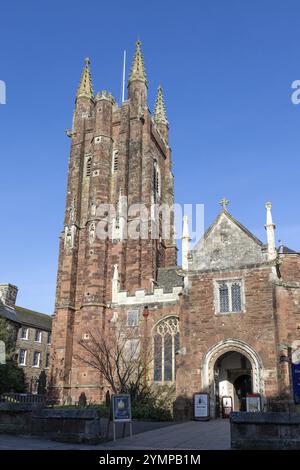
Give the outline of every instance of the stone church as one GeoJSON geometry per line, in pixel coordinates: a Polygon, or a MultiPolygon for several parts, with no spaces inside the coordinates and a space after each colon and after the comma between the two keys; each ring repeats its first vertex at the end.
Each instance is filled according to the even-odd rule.
{"type": "MultiPolygon", "coordinates": [[[[64,228],[61,233],[51,363],[51,389],[60,400],[76,402],[83,391],[92,402],[103,402],[108,387],[94,368],[77,361],[80,341],[89,341],[89,332],[98,329],[108,335],[110,322],[124,319],[135,332],[138,339],[149,338],[153,352],[153,362],[146,379],[157,386],[174,384],[176,391],[175,408],[178,418],[191,417],[193,410],[193,393],[208,392],[210,399],[211,417],[218,416],[222,396],[231,396],[234,410],[245,409],[246,393],[260,393],[264,409],[281,409],[295,407],[291,375],[291,363],[300,361],[300,258],[298,253],[284,246],[276,247],[270,202],[266,204],[266,243],[261,242],[230,214],[226,199],[221,200],[221,209],[214,222],[191,250],[187,217],[183,221],[182,244],[182,266],[177,266],[177,250],[174,229],[174,218],[171,213],[169,236],[163,236],[164,223],[160,215],[152,212],[153,204],[173,206],[173,187],[172,160],[168,134],[169,128],[162,90],[159,85],[153,116],[149,110],[147,99],[148,85],[141,48],[138,40],[128,82],[128,97],[118,106],[112,94],[105,91],[94,95],[90,70],[90,61],[86,59],[76,98],[72,127],[67,133],[71,140],[64,228]],[[126,197],[129,206],[143,203],[153,223],[147,228],[149,237],[125,237],[121,236],[120,197],[126,197]],[[101,218],[97,207],[115,206],[116,212],[110,236],[97,237],[97,227],[101,218]],[[158,237],[150,236],[154,224],[158,237]]],[[[127,219],[134,222],[135,216],[133,212],[127,219]]]]}

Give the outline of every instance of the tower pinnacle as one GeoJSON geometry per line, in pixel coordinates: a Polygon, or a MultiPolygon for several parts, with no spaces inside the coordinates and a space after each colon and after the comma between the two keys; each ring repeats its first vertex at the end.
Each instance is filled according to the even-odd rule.
{"type": "Polygon", "coordinates": [[[276,226],[273,222],[271,210],[272,206],[271,202],[267,202],[265,206],[266,208],[266,223],[265,227],[267,234],[268,257],[269,260],[272,260],[276,258],[277,252],[276,254],[275,235],[275,230],[276,226]]]}
{"type": "Polygon", "coordinates": [[[142,44],[140,40],[139,39],[136,43],[136,49],[133,61],[131,68],[130,76],[128,82],[129,85],[133,80],[138,80],[144,82],[147,86],[147,80],[146,73],[144,65],[143,56],[141,50],[141,44],[142,44]]]}
{"type": "Polygon", "coordinates": [[[190,250],[190,239],[188,221],[188,217],[185,215],[183,218],[183,222],[182,241],[182,267],[184,270],[188,270],[188,257],[190,250]]]}
{"type": "Polygon", "coordinates": [[[90,70],[90,59],[86,57],[85,61],[85,65],[81,78],[79,86],[77,92],[77,98],[83,96],[87,97],[91,99],[93,98],[93,91],[91,75],[90,70]]]}
{"type": "Polygon", "coordinates": [[[157,96],[155,104],[154,119],[155,123],[158,124],[163,124],[168,126],[168,122],[167,118],[166,109],[163,96],[163,91],[161,85],[159,85],[158,88],[157,96]]]}

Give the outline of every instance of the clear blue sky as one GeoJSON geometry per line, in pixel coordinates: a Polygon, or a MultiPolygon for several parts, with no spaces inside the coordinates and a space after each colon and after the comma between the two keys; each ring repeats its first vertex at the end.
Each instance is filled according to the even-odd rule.
{"type": "Polygon", "coordinates": [[[11,282],[19,287],[18,305],[53,313],[58,250],[58,238],[63,222],[68,158],[70,142],[64,131],[70,127],[75,95],[85,56],[90,56],[95,91],[107,88],[119,99],[120,93],[123,49],[126,49],[131,62],[136,38],[141,37],[149,84],[149,105],[152,110],[158,81],[163,85],[170,124],[170,134],[174,163],[176,201],[183,203],[205,203],[205,224],[212,222],[219,209],[218,202],[224,194],[230,201],[229,211],[264,241],[265,201],[271,200],[277,229],[276,238],[293,248],[300,250],[299,181],[300,107],[291,103],[291,83],[300,77],[300,3],[296,0],[277,1],[271,0],[232,0],[156,1],[149,2],[133,1],[66,0],[62,1],[3,0],[1,4],[0,51],[0,78],[7,84],[7,105],[0,105],[0,148],[1,162],[0,207],[1,222],[0,239],[0,282],[11,282]]]}

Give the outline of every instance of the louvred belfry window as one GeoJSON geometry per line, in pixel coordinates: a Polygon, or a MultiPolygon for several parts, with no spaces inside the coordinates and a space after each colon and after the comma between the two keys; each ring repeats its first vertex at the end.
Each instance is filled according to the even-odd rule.
{"type": "Polygon", "coordinates": [[[112,162],[112,173],[114,173],[118,171],[119,158],[118,151],[119,150],[115,150],[113,153],[112,162]]]}
{"type": "Polygon", "coordinates": [[[91,157],[89,157],[86,162],[86,175],[88,178],[91,174],[91,166],[92,162],[91,157]]]}

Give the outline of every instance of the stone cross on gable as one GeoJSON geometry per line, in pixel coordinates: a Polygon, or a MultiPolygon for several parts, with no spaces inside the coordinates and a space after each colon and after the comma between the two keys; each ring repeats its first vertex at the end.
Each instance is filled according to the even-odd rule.
{"type": "Polygon", "coordinates": [[[229,203],[229,200],[225,198],[223,198],[223,200],[222,198],[220,202],[219,202],[223,209],[227,210],[227,207],[229,203]]]}

